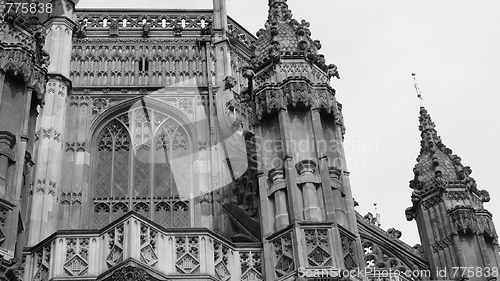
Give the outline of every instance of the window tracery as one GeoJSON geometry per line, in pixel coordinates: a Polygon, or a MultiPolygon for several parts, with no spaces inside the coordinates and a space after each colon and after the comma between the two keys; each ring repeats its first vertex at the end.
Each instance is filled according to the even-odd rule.
{"type": "Polygon", "coordinates": [[[190,144],[188,136],[184,128],[174,119],[154,110],[140,108],[121,115],[111,121],[99,132],[96,142],[97,149],[94,158],[94,191],[93,195],[94,227],[101,228],[132,210],[145,217],[152,220],[165,227],[189,227],[191,221],[189,200],[186,195],[189,194],[191,184],[190,169],[190,144]]]}

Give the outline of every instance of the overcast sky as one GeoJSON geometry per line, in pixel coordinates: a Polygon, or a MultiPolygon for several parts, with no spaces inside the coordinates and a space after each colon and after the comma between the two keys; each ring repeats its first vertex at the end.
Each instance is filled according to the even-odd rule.
{"type": "MultiPolygon", "coordinates": [[[[419,104],[412,82],[411,72],[416,72],[426,106],[445,145],[462,158],[462,163],[471,167],[479,189],[488,189],[492,199],[484,206],[493,213],[496,226],[500,229],[500,148],[500,121],[498,108],[500,100],[500,1],[453,1],[407,0],[381,1],[326,0],[287,0],[296,20],[305,19],[311,23],[312,37],[321,41],[327,62],[338,65],[341,80],[332,80],[331,84],[337,91],[337,98],[342,103],[347,130],[345,138],[353,195],[360,205],[356,210],[363,215],[374,210],[373,203],[377,202],[383,229],[394,227],[402,231],[402,240],[411,245],[420,242],[415,222],[406,222],[404,211],[410,204],[411,190],[408,186],[420,147],[420,133],[418,129],[419,104]]],[[[195,1],[145,0],[140,1],[122,0],[82,0],[76,7],[212,8],[212,0],[195,1]]],[[[227,0],[229,15],[253,33],[263,26],[267,17],[267,0],[254,1],[227,0]]]]}

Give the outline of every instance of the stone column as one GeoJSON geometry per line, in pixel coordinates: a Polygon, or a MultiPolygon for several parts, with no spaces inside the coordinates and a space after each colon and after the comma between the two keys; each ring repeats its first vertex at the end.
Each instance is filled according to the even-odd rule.
{"type": "Polygon", "coordinates": [[[12,150],[15,144],[16,140],[15,135],[7,131],[0,131],[0,198],[6,198],[7,178],[7,172],[11,162],[14,163],[15,161],[15,154],[13,150],[12,150]]]}
{"type": "MultiPolygon", "coordinates": [[[[17,158],[16,155],[12,149],[16,142],[15,135],[6,131],[0,131],[0,198],[7,200],[1,202],[0,209],[0,231],[2,231],[5,237],[5,240],[2,245],[3,248],[7,249],[7,254],[13,257],[14,254],[15,244],[17,237],[17,216],[14,218],[13,214],[15,214],[16,207],[12,201],[12,196],[8,189],[11,188],[7,180],[7,174],[9,166],[15,163],[17,158]]],[[[22,165],[20,165],[21,169],[22,171],[22,165]]]]}
{"type": "MultiPolygon", "coordinates": [[[[356,234],[359,233],[356,215],[354,208],[354,202],[352,194],[352,190],[350,185],[349,174],[350,174],[347,169],[344,146],[343,143],[343,137],[341,125],[338,115],[336,117],[335,143],[337,144],[338,161],[340,161],[338,168],[342,171],[340,178],[341,185],[345,194],[344,200],[346,205],[345,209],[346,213],[348,227],[351,232],[356,234]]],[[[361,240],[360,236],[356,236],[356,245],[355,249],[356,255],[355,259],[358,264],[359,269],[362,270],[366,267],[363,261],[363,250],[361,247],[361,240]]]]}
{"type": "Polygon", "coordinates": [[[321,192],[318,193],[323,195],[322,204],[319,206],[325,208],[322,210],[326,216],[326,220],[334,220],[336,211],[340,207],[337,198],[334,198],[338,195],[334,193],[330,187],[330,179],[328,171],[328,158],[326,154],[328,147],[328,145],[325,139],[321,122],[321,118],[318,107],[311,110],[312,121],[313,127],[314,137],[316,144],[316,150],[317,156],[319,160],[319,165],[318,169],[321,176],[322,188],[321,192]]]}
{"type": "Polygon", "coordinates": [[[72,43],[72,33],[75,26],[73,19],[74,4],[78,2],[77,0],[53,0],[54,9],[45,25],[49,31],[44,46],[50,57],[50,63],[48,69],[46,92],[44,99],[44,106],[40,115],[37,120],[40,124],[39,138],[35,161],[34,191],[32,202],[32,211],[30,221],[30,230],[28,242],[28,246],[34,245],[56,231],[58,222],[57,209],[61,178],[62,149],[64,141],[65,122],[66,118],[67,96],[71,86],[69,79],[72,43]]]}
{"type": "Polygon", "coordinates": [[[212,191],[210,188],[210,156],[209,129],[208,131],[209,126],[206,111],[208,103],[204,96],[198,96],[195,105],[195,120],[194,124],[198,138],[197,143],[193,145],[198,147],[198,151],[194,155],[194,175],[193,175],[195,186],[199,189],[196,191],[199,200],[195,207],[196,216],[195,217],[195,227],[205,227],[209,229],[213,229],[213,210],[212,206],[213,202],[212,191]]]}
{"type": "Polygon", "coordinates": [[[0,104],[2,100],[2,98],[4,85],[5,77],[6,74],[4,70],[2,69],[0,69],[0,104]]]}
{"type": "MultiPolygon", "coordinates": [[[[89,97],[83,96],[74,96],[72,100],[77,104],[76,120],[72,120],[76,126],[72,128],[66,124],[66,132],[70,131],[74,132],[71,139],[73,141],[70,143],[73,147],[74,151],[72,151],[74,159],[73,166],[73,170],[69,172],[69,184],[67,188],[71,188],[70,212],[70,219],[68,223],[70,229],[87,228],[91,228],[91,224],[88,219],[90,212],[93,207],[89,204],[87,194],[91,192],[90,181],[88,176],[90,168],[90,153],[87,148],[89,144],[86,143],[87,135],[90,126],[91,118],[91,106],[92,101],[89,97]]],[[[67,141],[71,136],[65,136],[67,141]]],[[[66,158],[70,152],[65,152],[66,158]]],[[[70,118],[67,114],[65,118],[70,118]]]]}
{"type": "Polygon", "coordinates": [[[335,167],[329,167],[330,187],[332,191],[335,204],[335,215],[336,221],[344,227],[348,227],[345,206],[345,204],[342,204],[344,194],[342,183],[340,178],[341,176],[341,170],[335,167]]]}
{"type": "Polygon", "coordinates": [[[286,184],[284,180],[285,177],[283,168],[274,168],[269,171],[268,176],[272,183],[268,191],[268,196],[274,196],[275,214],[275,221],[276,231],[279,231],[289,225],[289,217],[288,213],[287,206],[286,184]]]}
{"type": "Polygon", "coordinates": [[[320,183],[319,178],[315,174],[317,164],[311,159],[307,159],[301,161],[296,164],[296,168],[299,175],[297,180],[297,184],[302,187],[303,198],[304,206],[304,217],[306,221],[322,221],[322,215],[318,203],[316,184],[320,183]]]}
{"type": "Polygon", "coordinates": [[[59,76],[51,75],[47,84],[47,90],[45,98],[45,105],[39,117],[38,122],[40,122],[40,134],[36,159],[35,180],[35,189],[33,194],[32,209],[30,224],[29,245],[34,245],[54,232],[57,228],[57,214],[58,200],[60,185],[63,137],[66,115],[66,99],[69,81],[59,76]]]}

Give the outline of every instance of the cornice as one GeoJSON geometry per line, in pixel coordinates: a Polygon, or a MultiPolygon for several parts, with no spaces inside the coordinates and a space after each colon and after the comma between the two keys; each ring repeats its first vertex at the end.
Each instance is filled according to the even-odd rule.
{"type": "Polygon", "coordinates": [[[61,74],[57,73],[48,73],[47,75],[47,79],[50,83],[50,80],[56,80],[62,83],[64,83],[68,90],[72,89],[72,81],[65,76],[61,74]]]}
{"type": "Polygon", "coordinates": [[[57,24],[64,24],[64,25],[72,30],[76,25],[77,23],[73,20],[67,17],[63,16],[53,16],[49,18],[42,24],[47,28],[50,28],[52,25],[57,24]]]}

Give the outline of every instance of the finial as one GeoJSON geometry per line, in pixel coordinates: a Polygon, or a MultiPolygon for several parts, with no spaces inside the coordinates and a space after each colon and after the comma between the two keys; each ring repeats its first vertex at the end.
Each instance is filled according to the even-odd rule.
{"type": "Polygon", "coordinates": [[[416,75],[413,71],[412,75],[414,82],[414,86],[416,90],[417,94],[418,99],[419,97],[420,106],[422,107],[424,106],[423,102],[423,98],[422,97],[421,92],[418,85],[416,81],[416,75]]]}
{"type": "Polygon", "coordinates": [[[276,3],[285,3],[286,5],[286,0],[269,0],[268,5],[271,6],[276,3]]]}
{"type": "Polygon", "coordinates": [[[375,220],[375,224],[379,227],[381,226],[380,219],[380,214],[378,213],[377,204],[378,203],[374,203],[375,212],[376,216],[375,220]]]}

